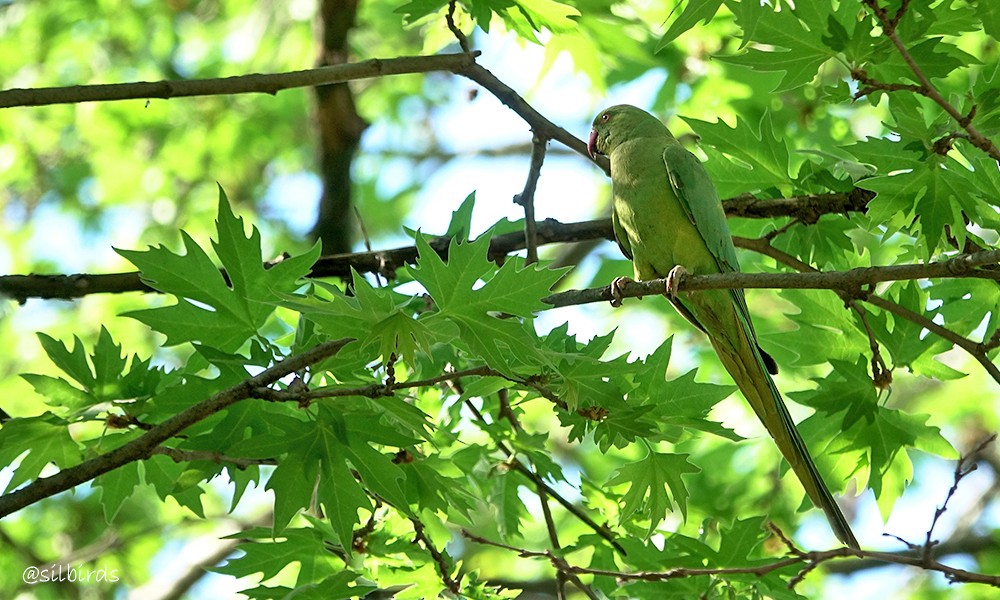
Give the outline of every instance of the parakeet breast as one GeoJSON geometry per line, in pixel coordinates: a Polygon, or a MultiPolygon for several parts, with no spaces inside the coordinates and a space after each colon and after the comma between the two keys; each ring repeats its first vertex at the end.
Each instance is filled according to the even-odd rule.
{"type": "Polygon", "coordinates": [[[627,236],[632,251],[636,277],[643,280],[664,277],[676,265],[683,265],[690,273],[707,273],[718,272],[718,265],[671,187],[663,159],[663,153],[667,143],[677,143],[665,138],[641,138],[622,143],[610,154],[613,188],[613,209],[627,236]]]}

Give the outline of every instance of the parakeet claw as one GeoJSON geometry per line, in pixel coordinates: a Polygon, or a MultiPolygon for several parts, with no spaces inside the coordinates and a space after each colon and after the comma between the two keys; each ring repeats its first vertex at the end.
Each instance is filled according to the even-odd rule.
{"type": "Polygon", "coordinates": [[[680,283],[686,276],[690,274],[688,270],[680,265],[676,265],[671,269],[666,278],[665,295],[672,297],[676,297],[678,293],[678,287],[680,283]]]}
{"type": "Polygon", "coordinates": [[[634,282],[633,279],[626,277],[618,277],[612,281],[611,286],[610,284],[612,299],[610,304],[614,307],[622,306],[623,294],[622,288],[625,284],[634,282]]]}

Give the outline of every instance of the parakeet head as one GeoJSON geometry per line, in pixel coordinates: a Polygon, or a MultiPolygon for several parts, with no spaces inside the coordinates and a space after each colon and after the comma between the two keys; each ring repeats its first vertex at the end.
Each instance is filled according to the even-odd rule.
{"type": "Polygon", "coordinates": [[[667,135],[671,135],[666,127],[654,116],[636,107],[629,105],[616,105],[601,111],[594,120],[593,127],[588,140],[588,152],[592,158],[597,154],[609,155],[619,144],[628,139],[667,135]]]}

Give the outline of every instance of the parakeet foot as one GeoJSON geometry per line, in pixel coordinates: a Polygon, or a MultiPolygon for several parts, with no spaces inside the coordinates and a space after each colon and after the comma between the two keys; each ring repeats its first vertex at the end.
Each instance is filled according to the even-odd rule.
{"type": "Polygon", "coordinates": [[[634,282],[633,279],[626,277],[618,277],[612,281],[611,286],[610,284],[612,299],[610,304],[614,307],[622,306],[623,294],[622,288],[625,284],[634,282]]]}
{"type": "Polygon", "coordinates": [[[671,269],[666,278],[665,294],[670,297],[676,297],[678,293],[678,287],[680,283],[686,276],[690,274],[688,270],[681,265],[676,265],[671,269]]]}

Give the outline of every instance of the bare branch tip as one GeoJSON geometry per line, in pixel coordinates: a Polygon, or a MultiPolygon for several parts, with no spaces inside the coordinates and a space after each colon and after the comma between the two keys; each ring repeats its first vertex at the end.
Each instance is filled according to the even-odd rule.
{"type": "Polygon", "coordinates": [[[448,28],[456,38],[463,52],[467,53],[471,52],[468,39],[465,35],[457,26],[454,19],[454,15],[456,10],[456,0],[449,0],[448,11],[446,15],[446,20],[448,28]]]}

